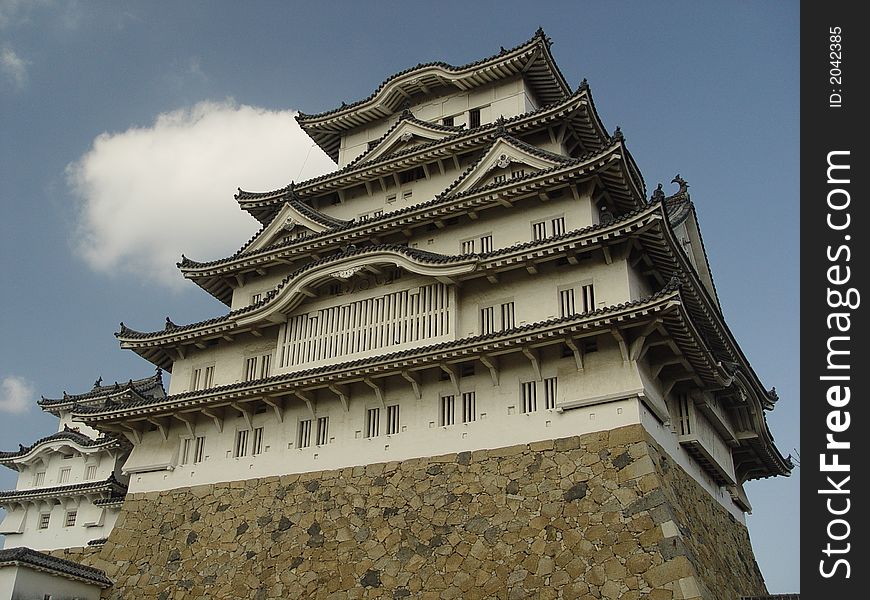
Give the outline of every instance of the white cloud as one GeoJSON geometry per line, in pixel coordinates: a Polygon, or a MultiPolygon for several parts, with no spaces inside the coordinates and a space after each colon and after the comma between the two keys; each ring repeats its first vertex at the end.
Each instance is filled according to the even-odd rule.
{"type": "Polygon", "coordinates": [[[27,69],[29,62],[23,59],[12,49],[8,47],[4,47],[0,52],[0,70],[12,83],[18,89],[22,89],[27,83],[28,77],[28,73],[27,69]]]}
{"type": "Polygon", "coordinates": [[[0,382],[0,413],[5,413],[20,414],[26,412],[32,404],[35,398],[35,390],[33,386],[23,378],[15,376],[6,376],[0,382]]]}
{"type": "Polygon", "coordinates": [[[75,249],[94,270],[109,273],[128,272],[142,279],[172,287],[185,284],[174,265],[183,253],[197,261],[225,257],[238,249],[260,225],[240,209],[233,196],[237,186],[253,191],[267,191],[326,172],[336,167],[296,124],[293,111],[274,111],[227,102],[201,102],[192,107],[159,115],[151,126],[97,136],[90,150],[67,168],[68,181],[80,203],[77,228],[74,240],[75,249]]]}

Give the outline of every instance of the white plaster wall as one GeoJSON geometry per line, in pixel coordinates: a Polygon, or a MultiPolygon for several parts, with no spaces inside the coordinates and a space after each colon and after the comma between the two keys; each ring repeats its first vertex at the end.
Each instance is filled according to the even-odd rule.
{"type": "Polygon", "coordinates": [[[23,511],[25,515],[23,534],[6,534],[4,547],[9,548],[23,546],[43,551],[64,548],[86,546],[89,541],[109,536],[119,514],[119,509],[94,506],[88,498],[79,497],[60,501],[60,504],[54,504],[54,499],[37,503],[29,503],[24,507],[19,505],[8,511],[5,522],[18,522],[23,511]],[[73,509],[77,511],[76,525],[68,527],[64,524],[67,511],[73,509]],[[39,519],[42,512],[50,513],[49,528],[39,529],[39,519]],[[90,527],[85,524],[95,524],[90,527]]]}
{"type": "Polygon", "coordinates": [[[101,589],[97,586],[40,571],[34,570],[26,566],[14,567],[0,567],[0,598],[15,600],[38,600],[50,595],[52,600],[99,600],[101,589]]]}
{"type": "Polygon", "coordinates": [[[107,451],[99,450],[87,451],[83,454],[69,446],[64,446],[62,441],[53,442],[38,454],[38,459],[29,464],[22,466],[16,485],[17,490],[34,488],[36,472],[45,471],[44,481],[41,487],[51,487],[61,485],[71,485],[91,481],[97,481],[104,480],[115,471],[115,461],[107,451]],[[96,476],[91,479],[86,479],[87,469],[89,465],[97,465],[96,476]],[[70,468],[69,478],[65,483],[60,483],[60,471],[64,468],[70,468]],[[74,452],[69,459],[59,452],[54,451],[60,449],[67,452],[74,452]]]}

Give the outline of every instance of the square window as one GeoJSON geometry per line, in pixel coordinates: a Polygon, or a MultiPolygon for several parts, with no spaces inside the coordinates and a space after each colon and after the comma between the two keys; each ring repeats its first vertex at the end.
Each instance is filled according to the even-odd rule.
{"type": "Polygon", "coordinates": [[[542,240],[546,238],[546,223],[544,222],[532,223],[532,240],[537,241],[542,240]]]}
{"type": "Polygon", "coordinates": [[[41,529],[48,529],[50,522],[50,513],[40,513],[39,517],[38,528],[41,529]]]}
{"type": "Polygon", "coordinates": [[[69,468],[61,468],[59,474],[58,483],[62,483],[61,484],[69,482],[70,475],[71,469],[69,468]]]}
{"type": "Polygon", "coordinates": [[[71,510],[66,513],[65,522],[65,527],[71,527],[75,526],[77,517],[77,510],[71,510]]]}
{"type": "Polygon", "coordinates": [[[97,469],[97,465],[89,465],[86,469],[85,479],[89,481],[96,479],[97,469]]]}
{"type": "Polygon", "coordinates": [[[35,475],[34,482],[34,486],[36,487],[44,485],[45,476],[45,472],[37,472],[35,475]]]}
{"type": "Polygon", "coordinates": [[[466,240],[461,243],[460,254],[473,254],[475,251],[475,240],[466,240]]]}
{"type": "Polygon", "coordinates": [[[454,126],[455,119],[453,115],[448,117],[444,117],[442,120],[442,125],[447,126],[454,126]]]}

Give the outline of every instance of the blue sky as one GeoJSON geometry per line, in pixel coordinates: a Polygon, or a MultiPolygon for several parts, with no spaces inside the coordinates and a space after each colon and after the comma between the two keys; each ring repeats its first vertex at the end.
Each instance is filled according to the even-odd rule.
{"type": "MultiPolygon", "coordinates": [[[[528,2],[250,2],[80,2],[0,0],[0,265],[4,279],[0,317],[0,448],[11,449],[52,432],[56,422],[36,409],[35,399],[88,390],[98,376],[112,382],[151,374],[151,365],[119,349],[113,335],[121,321],[141,330],[159,329],[167,315],[180,324],[221,314],[225,308],[175,272],[174,264],[182,252],[199,261],[231,254],[256,230],[255,222],[236,208],[234,189],[267,190],[324,171],[327,162],[292,123],[292,111],[317,112],[365,97],[387,76],[420,62],[439,60],[462,65],[527,40],[540,25],[554,41],[552,52],[572,86],[587,78],[606,128],[620,126],[651,190],[679,173],[689,182],[726,319],[764,383],[777,388],[781,401],[767,419],[784,454],[799,448],[799,95],[799,3],[599,2],[552,2],[533,9],[528,2]]],[[[790,477],[749,483],[748,492],[755,511],[748,521],[756,556],[772,592],[799,591],[799,472],[790,477]]],[[[14,486],[14,472],[0,471],[0,489],[14,486]]]]}

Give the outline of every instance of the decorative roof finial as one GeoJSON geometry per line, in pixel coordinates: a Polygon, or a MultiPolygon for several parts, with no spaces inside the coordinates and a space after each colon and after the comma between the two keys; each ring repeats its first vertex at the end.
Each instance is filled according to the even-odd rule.
{"type": "Polygon", "coordinates": [[[496,129],[497,135],[506,135],[506,130],[505,126],[506,120],[502,114],[495,121],[496,125],[496,129]]]}
{"type": "Polygon", "coordinates": [[[167,331],[178,328],[178,325],[171,321],[170,317],[167,316],[165,319],[165,330],[167,331]]]}
{"type": "Polygon", "coordinates": [[[665,199],[665,195],[663,191],[663,187],[662,183],[658,183],[657,187],[652,194],[650,201],[652,203],[660,202],[665,199]]]}
{"type": "Polygon", "coordinates": [[[685,193],[689,186],[687,182],[678,174],[672,179],[671,183],[677,183],[680,189],[679,189],[678,193],[685,193]]]}
{"type": "Polygon", "coordinates": [[[95,381],[94,386],[95,389],[100,387],[102,383],[102,377],[100,377],[95,381]]]}
{"type": "Polygon", "coordinates": [[[507,53],[507,51],[504,46],[500,46],[500,50],[499,54],[502,55],[506,53],[507,53]]]}
{"type": "Polygon", "coordinates": [[[539,26],[535,33],[535,36],[538,37],[545,37],[545,33],[542,26],[539,26]]]}
{"type": "Polygon", "coordinates": [[[589,84],[586,78],[583,78],[583,79],[579,85],[578,90],[579,91],[585,91],[589,90],[589,84]]]}
{"type": "Polygon", "coordinates": [[[775,387],[772,387],[771,389],[767,391],[767,395],[771,403],[776,403],[779,399],[779,397],[775,387]]]}
{"type": "Polygon", "coordinates": [[[613,134],[612,139],[620,141],[624,141],[624,136],[619,126],[617,126],[613,134]]]}
{"type": "Polygon", "coordinates": [[[343,108],[347,106],[347,103],[344,101],[341,102],[341,107],[343,108]]]}
{"type": "Polygon", "coordinates": [[[677,289],[681,286],[682,282],[679,276],[675,272],[670,279],[666,287],[670,289],[677,289]]]}

